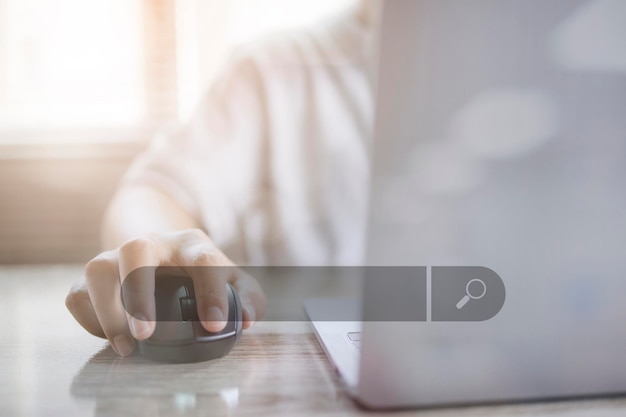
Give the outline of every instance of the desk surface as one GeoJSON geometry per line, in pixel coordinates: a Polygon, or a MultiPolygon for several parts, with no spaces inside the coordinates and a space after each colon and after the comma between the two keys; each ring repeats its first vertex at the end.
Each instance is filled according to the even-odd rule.
{"type": "MultiPolygon", "coordinates": [[[[122,415],[152,416],[167,415],[341,415],[365,413],[352,403],[306,323],[261,322],[243,335],[238,344],[228,356],[211,362],[178,365],[160,364],[147,361],[138,356],[118,358],[106,342],[90,335],[80,328],[66,310],[63,301],[68,288],[81,271],[80,266],[0,267],[0,416],[73,415],[94,415],[99,416],[122,415]]],[[[400,412],[394,415],[524,415],[626,415],[626,398],[472,407],[400,412]]]]}

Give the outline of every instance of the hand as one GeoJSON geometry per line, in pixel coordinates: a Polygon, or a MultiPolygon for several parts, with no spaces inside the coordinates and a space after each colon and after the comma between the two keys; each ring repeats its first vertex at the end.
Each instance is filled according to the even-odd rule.
{"type": "MultiPolygon", "coordinates": [[[[155,327],[155,321],[137,319],[129,314],[124,308],[121,297],[121,284],[132,271],[142,267],[169,266],[189,267],[189,273],[193,281],[197,300],[198,315],[204,328],[210,332],[220,332],[225,326],[228,315],[227,282],[231,284],[237,292],[242,303],[244,329],[249,327],[264,314],[266,300],[262,288],[254,278],[244,273],[235,273],[238,268],[232,268],[233,274],[211,274],[211,269],[197,267],[234,266],[232,262],[221,252],[204,232],[198,229],[190,229],[178,232],[163,234],[155,234],[130,240],[114,250],[101,253],[86,265],[83,276],[74,284],[66,298],[66,306],[78,322],[88,331],[97,336],[107,338],[116,352],[123,357],[129,354],[135,349],[135,339],[144,340],[151,336],[155,327]]],[[[142,299],[133,301],[145,309],[147,317],[154,317],[154,299],[149,287],[136,293],[142,299]]],[[[155,285],[153,281],[143,283],[143,285],[155,285]]]]}

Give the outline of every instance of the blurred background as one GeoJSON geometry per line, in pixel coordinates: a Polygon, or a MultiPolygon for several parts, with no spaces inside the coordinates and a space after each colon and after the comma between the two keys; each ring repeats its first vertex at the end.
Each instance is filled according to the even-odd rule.
{"type": "Polygon", "coordinates": [[[144,148],[156,130],[168,124],[185,122],[191,116],[197,102],[235,46],[253,41],[265,34],[310,24],[351,6],[355,0],[0,0],[0,264],[21,263],[83,262],[98,254],[100,219],[117,183],[134,156],[144,148]]]}

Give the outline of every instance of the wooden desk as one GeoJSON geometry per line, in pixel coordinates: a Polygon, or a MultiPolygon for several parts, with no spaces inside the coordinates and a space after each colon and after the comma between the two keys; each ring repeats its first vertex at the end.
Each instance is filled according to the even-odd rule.
{"type": "MultiPolygon", "coordinates": [[[[348,397],[306,323],[279,323],[261,322],[245,333],[229,356],[215,361],[193,364],[173,365],[152,363],[138,356],[122,358],[116,356],[106,342],[88,334],[75,322],[64,306],[64,298],[68,288],[81,271],[81,266],[59,266],[29,267],[0,267],[0,416],[77,415],[116,416],[226,415],[273,416],[377,414],[360,410],[348,397]]],[[[596,415],[600,416],[626,415],[626,399],[600,399],[596,400],[490,406],[397,412],[393,415],[447,416],[514,415],[596,415]]]]}

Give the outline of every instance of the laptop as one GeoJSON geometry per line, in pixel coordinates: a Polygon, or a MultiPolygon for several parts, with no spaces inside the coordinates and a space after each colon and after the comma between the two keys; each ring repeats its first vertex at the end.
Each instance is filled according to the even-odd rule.
{"type": "Polygon", "coordinates": [[[380,47],[366,266],[363,270],[362,300],[311,299],[304,306],[318,339],[357,402],[372,408],[398,408],[619,395],[626,392],[626,42],[626,2],[619,0],[445,0],[397,0],[385,2],[379,38],[380,47]]]}

